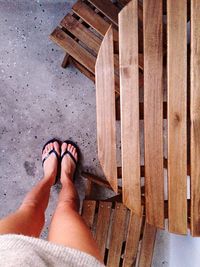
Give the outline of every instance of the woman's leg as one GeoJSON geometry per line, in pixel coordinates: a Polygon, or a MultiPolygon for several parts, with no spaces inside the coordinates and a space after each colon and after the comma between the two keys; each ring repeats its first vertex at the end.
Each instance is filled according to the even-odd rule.
{"type": "MultiPolygon", "coordinates": [[[[45,215],[44,214],[48,204],[51,186],[53,185],[57,171],[57,160],[53,152],[49,157],[44,163],[44,176],[40,182],[29,192],[26,196],[18,210],[14,213],[0,220],[0,234],[20,234],[37,237],[39,236],[43,227],[45,215]]],[[[46,147],[43,153],[42,158],[44,158],[53,147],[58,152],[56,153],[60,154],[59,143],[55,142],[46,146],[46,147]]]]}
{"type": "MultiPolygon", "coordinates": [[[[77,193],[73,183],[73,176],[75,168],[75,165],[69,155],[65,155],[62,161],[61,172],[61,179],[62,187],[61,191],[59,195],[58,203],[51,223],[48,240],[52,242],[76,249],[90,254],[98,259],[102,261],[97,245],[89,229],[78,212],[79,205],[79,201],[77,193]]],[[[68,149],[77,160],[77,156],[76,149],[72,145],[63,143],[62,148],[62,153],[68,149]]]]}

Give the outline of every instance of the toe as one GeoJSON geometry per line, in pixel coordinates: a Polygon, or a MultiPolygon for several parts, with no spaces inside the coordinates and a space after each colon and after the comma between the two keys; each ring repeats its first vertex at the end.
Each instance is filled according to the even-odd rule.
{"type": "Polygon", "coordinates": [[[72,152],[72,145],[70,144],[68,144],[68,148],[67,146],[68,151],[72,152]]]}
{"type": "Polygon", "coordinates": [[[76,151],[75,150],[74,156],[77,162],[78,158],[78,155],[76,151]]]}
{"type": "Polygon", "coordinates": [[[75,155],[76,149],[75,147],[72,147],[72,151],[73,157],[75,155]]]}
{"type": "Polygon", "coordinates": [[[43,154],[47,153],[46,152],[46,146],[43,151],[43,154]]]}
{"type": "Polygon", "coordinates": [[[56,140],[53,144],[53,146],[55,150],[58,154],[59,156],[60,154],[60,146],[58,142],[56,140]]]}
{"type": "Polygon", "coordinates": [[[48,153],[50,150],[50,145],[49,143],[46,147],[46,152],[48,153]]]}
{"type": "Polygon", "coordinates": [[[77,155],[77,151],[76,147],[75,147],[71,145],[71,152],[70,150],[71,154],[75,157],[76,161],[78,156],[77,155]]]}
{"type": "Polygon", "coordinates": [[[46,147],[45,147],[42,154],[42,157],[43,159],[46,153],[46,147]]]}
{"type": "Polygon", "coordinates": [[[50,143],[49,146],[50,150],[54,149],[53,148],[53,143],[50,143]]]}
{"type": "Polygon", "coordinates": [[[70,144],[69,143],[67,150],[68,148],[68,150],[72,155],[73,151],[73,146],[70,144]]]}
{"type": "Polygon", "coordinates": [[[62,153],[63,154],[67,149],[67,147],[68,145],[64,142],[61,147],[62,153]]]}

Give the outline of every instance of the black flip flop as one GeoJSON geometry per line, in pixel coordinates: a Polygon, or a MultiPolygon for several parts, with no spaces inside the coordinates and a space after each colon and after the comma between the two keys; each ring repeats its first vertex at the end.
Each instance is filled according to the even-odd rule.
{"type": "Polygon", "coordinates": [[[70,151],[67,150],[62,154],[61,159],[61,163],[62,161],[62,160],[65,155],[69,155],[71,159],[72,159],[75,164],[76,168],[78,163],[79,163],[80,155],[80,150],[77,144],[74,142],[70,140],[66,140],[62,143],[66,143],[67,145],[70,144],[74,147],[76,148],[77,156],[78,156],[77,159],[78,157],[77,161],[72,154],[71,155],[70,151]]]}
{"type": "MultiPolygon", "coordinates": [[[[42,161],[42,165],[43,167],[44,163],[53,152],[56,156],[58,162],[57,173],[54,185],[57,183],[60,177],[60,166],[61,158],[58,154],[54,148],[53,149],[49,151],[49,152],[46,156],[42,161]]],[[[61,143],[60,140],[59,140],[55,138],[54,138],[52,139],[51,139],[47,142],[45,144],[42,149],[42,154],[44,150],[47,145],[54,142],[58,142],[60,146],[61,143]]]]}

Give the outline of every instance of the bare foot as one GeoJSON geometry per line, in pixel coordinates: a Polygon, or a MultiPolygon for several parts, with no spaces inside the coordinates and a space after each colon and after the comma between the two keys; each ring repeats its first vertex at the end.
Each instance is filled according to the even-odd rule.
{"type": "MultiPolygon", "coordinates": [[[[55,154],[56,153],[51,153],[50,155],[45,161],[43,166],[44,170],[44,178],[49,179],[51,179],[52,183],[53,184],[54,184],[57,172],[58,162],[58,160],[55,154]]],[[[46,146],[42,154],[42,160],[47,156],[50,151],[54,148],[55,150],[58,154],[60,157],[60,148],[59,143],[55,141],[55,142],[50,143],[47,145],[46,146]]]]}
{"type": "MultiPolygon", "coordinates": [[[[72,159],[69,154],[67,154],[63,157],[61,167],[61,182],[62,184],[62,180],[63,176],[65,179],[66,177],[72,180],[73,180],[73,177],[76,166],[74,161],[72,159]]],[[[61,156],[65,151],[69,151],[74,157],[77,162],[78,156],[76,149],[73,145],[69,144],[63,143],[61,147],[61,156]]]]}

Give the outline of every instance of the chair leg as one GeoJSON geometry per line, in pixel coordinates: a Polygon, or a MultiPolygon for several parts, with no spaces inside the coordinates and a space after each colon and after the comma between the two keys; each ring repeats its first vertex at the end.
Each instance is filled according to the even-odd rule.
{"type": "Polygon", "coordinates": [[[62,64],[61,63],[62,68],[66,68],[68,66],[70,62],[69,61],[70,55],[67,53],[66,53],[64,58],[62,64]]]}

